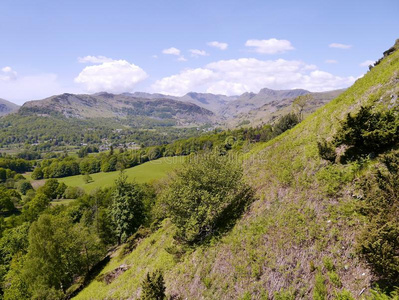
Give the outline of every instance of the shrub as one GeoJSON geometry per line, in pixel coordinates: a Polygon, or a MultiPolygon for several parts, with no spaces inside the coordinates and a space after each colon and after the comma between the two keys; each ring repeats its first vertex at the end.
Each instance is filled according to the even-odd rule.
{"type": "Polygon", "coordinates": [[[215,154],[202,154],[194,157],[186,162],[184,166],[177,172],[166,192],[162,195],[161,204],[164,205],[173,222],[177,228],[176,238],[187,243],[197,243],[212,235],[216,231],[228,228],[241,214],[247,205],[253,198],[253,192],[249,186],[243,181],[243,172],[241,166],[237,163],[231,160],[226,156],[219,156],[215,154]]]}
{"type": "Polygon", "coordinates": [[[69,186],[71,187],[67,187],[64,193],[64,198],[69,199],[76,199],[84,195],[85,194],[84,190],[80,187],[73,187],[69,186]]]}
{"type": "Polygon", "coordinates": [[[335,148],[344,145],[345,151],[340,159],[343,163],[370,156],[372,157],[394,147],[399,141],[399,120],[397,108],[394,108],[387,111],[379,112],[373,112],[371,106],[367,107],[361,107],[360,111],[354,115],[348,114],[346,118],[341,123],[341,127],[334,137],[332,142],[328,142],[324,141],[318,142],[318,148],[320,156],[325,159],[331,161],[336,161],[335,148]]]}
{"type": "Polygon", "coordinates": [[[161,271],[160,270],[157,270],[151,274],[149,273],[148,272],[142,284],[142,288],[141,299],[144,300],[161,300],[166,299],[165,290],[166,290],[163,275],[161,271]]]}
{"type": "Polygon", "coordinates": [[[23,181],[22,181],[18,184],[18,188],[19,192],[23,195],[26,195],[27,191],[33,189],[32,185],[27,181],[25,180],[23,181]]]}
{"type": "Polygon", "coordinates": [[[336,156],[335,148],[331,142],[327,142],[326,140],[321,140],[323,141],[318,141],[317,144],[319,155],[324,159],[333,162],[335,162],[336,158],[337,154],[336,156]]]}
{"type": "Polygon", "coordinates": [[[398,172],[399,166],[399,152],[383,155],[380,161],[383,164],[369,176],[365,177],[360,183],[363,194],[363,199],[359,211],[367,217],[367,222],[357,240],[357,247],[360,255],[371,267],[374,272],[381,279],[393,284],[397,284],[399,276],[399,221],[397,217],[399,213],[399,176],[398,172]]]}

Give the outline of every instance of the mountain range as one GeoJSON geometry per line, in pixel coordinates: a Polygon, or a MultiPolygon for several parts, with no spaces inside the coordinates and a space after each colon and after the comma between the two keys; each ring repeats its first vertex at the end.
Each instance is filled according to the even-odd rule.
{"type": "MultiPolygon", "coordinates": [[[[141,92],[114,94],[103,92],[90,95],[84,94],[71,94],[67,93],[53,96],[40,100],[28,101],[17,111],[21,114],[35,114],[41,116],[57,114],[67,118],[87,119],[100,118],[110,118],[125,119],[144,118],[158,120],[171,120],[176,125],[184,126],[205,124],[236,125],[244,121],[254,124],[269,123],[282,114],[290,112],[292,103],[296,97],[307,94],[313,94],[313,99],[307,106],[304,112],[309,113],[330,101],[345,90],[340,90],[318,93],[312,93],[304,89],[284,90],[274,90],[265,88],[256,93],[245,93],[239,96],[230,96],[207,93],[199,93],[191,92],[181,97],[141,92]]],[[[15,112],[19,107],[8,102],[3,106],[6,113],[15,112]]]]}

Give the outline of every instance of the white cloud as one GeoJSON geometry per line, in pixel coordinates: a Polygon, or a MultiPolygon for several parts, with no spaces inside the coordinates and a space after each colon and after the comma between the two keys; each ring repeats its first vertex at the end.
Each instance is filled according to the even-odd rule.
{"type": "Polygon", "coordinates": [[[7,66],[0,69],[0,97],[22,105],[25,101],[45,98],[52,95],[61,93],[62,89],[58,81],[56,74],[38,74],[26,76],[27,75],[18,75],[11,67],[7,66]]]}
{"type": "Polygon", "coordinates": [[[274,38],[267,40],[257,40],[253,39],[249,40],[246,41],[245,46],[250,47],[254,47],[254,51],[261,54],[272,54],[283,53],[290,50],[294,50],[294,47],[292,46],[290,41],[286,40],[278,40],[274,38]]]}
{"type": "Polygon", "coordinates": [[[352,48],[352,45],[337,43],[332,43],[328,46],[331,48],[345,49],[349,49],[352,48]]]}
{"type": "Polygon", "coordinates": [[[136,84],[142,81],[148,77],[145,71],[139,67],[124,60],[114,60],[109,62],[105,62],[99,65],[86,66],[74,80],[75,82],[83,85],[88,92],[98,92],[103,91],[119,93],[132,91],[136,84]]]}
{"type": "Polygon", "coordinates": [[[226,43],[215,41],[211,41],[213,42],[208,42],[207,44],[208,46],[217,48],[221,50],[226,50],[228,48],[228,44],[226,43]]]}
{"type": "Polygon", "coordinates": [[[367,60],[363,62],[358,65],[362,67],[367,67],[371,65],[374,65],[375,61],[371,60],[367,60]]]}
{"type": "MultiPolygon", "coordinates": [[[[0,80],[0,97],[14,102],[22,105],[25,101],[32,100],[42,99],[55,94],[59,94],[66,91],[60,85],[57,78],[57,74],[34,74],[36,75],[23,76],[19,76],[14,78],[10,80],[0,80]]],[[[1,70],[4,71],[4,68],[1,70]]]]}
{"type": "Polygon", "coordinates": [[[329,59],[325,61],[325,63],[330,64],[336,64],[339,62],[337,60],[329,59]]]}
{"type": "Polygon", "coordinates": [[[17,72],[14,71],[11,67],[7,66],[1,69],[0,76],[0,81],[7,81],[16,80],[17,78],[17,72]]]}
{"type": "Polygon", "coordinates": [[[103,56],[91,56],[90,55],[83,57],[79,57],[78,60],[79,63],[85,63],[100,64],[106,62],[110,62],[114,61],[113,59],[103,56]]]}
{"type": "Polygon", "coordinates": [[[219,94],[234,95],[241,94],[245,92],[257,92],[261,89],[266,87],[274,89],[284,89],[303,88],[312,91],[324,91],[347,87],[355,81],[355,77],[341,77],[319,70],[316,66],[305,63],[301,61],[280,59],[276,60],[260,60],[253,58],[239,58],[241,59],[223,60],[205,65],[203,68],[189,69],[184,70],[177,74],[163,78],[155,82],[152,86],[152,91],[179,96],[191,91],[215,93],[219,94]]]}
{"type": "Polygon", "coordinates": [[[182,62],[186,62],[188,60],[183,56],[179,56],[177,60],[182,62]]]}
{"type": "Polygon", "coordinates": [[[172,48],[165,49],[161,52],[164,54],[170,55],[174,55],[179,56],[181,52],[180,50],[174,47],[170,47],[172,48]]]}
{"type": "Polygon", "coordinates": [[[190,55],[194,57],[203,56],[208,56],[209,54],[204,50],[195,49],[191,49],[188,51],[192,54],[190,55]]]}

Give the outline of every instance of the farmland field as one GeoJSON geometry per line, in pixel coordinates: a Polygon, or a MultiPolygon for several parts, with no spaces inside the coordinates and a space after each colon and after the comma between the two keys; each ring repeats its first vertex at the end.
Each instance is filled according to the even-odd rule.
{"type": "MultiPolygon", "coordinates": [[[[184,162],[185,157],[166,157],[156,160],[147,162],[143,164],[125,170],[125,174],[127,175],[129,180],[135,180],[140,183],[143,183],[162,178],[168,173],[173,170],[184,162]]],[[[93,181],[89,183],[85,183],[83,179],[83,175],[79,175],[62,178],[59,179],[60,182],[64,182],[67,186],[78,186],[83,188],[87,193],[96,188],[108,187],[113,185],[115,180],[119,175],[119,171],[103,173],[103,172],[92,174],[90,175],[93,181]]]]}

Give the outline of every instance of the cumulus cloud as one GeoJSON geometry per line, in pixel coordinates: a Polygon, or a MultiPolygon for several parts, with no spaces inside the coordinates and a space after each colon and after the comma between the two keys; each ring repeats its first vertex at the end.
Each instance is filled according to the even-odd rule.
{"type": "Polygon", "coordinates": [[[328,46],[331,48],[345,49],[349,49],[352,48],[352,45],[337,43],[332,43],[328,46]]]}
{"type": "Polygon", "coordinates": [[[132,91],[136,84],[142,81],[148,77],[145,71],[139,67],[124,60],[111,60],[113,61],[105,62],[99,65],[86,66],[74,80],[75,82],[84,86],[88,92],[96,92],[105,91],[119,93],[132,91]]]}
{"type": "Polygon", "coordinates": [[[213,41],[212,42],[208,42],[207,44],[208,46],[217,48],[221,50],[226,50],[228,48],[228,44],[223,42],[213,41]]]}
{"type": "Polygon", "coordinates": [[[255,52],[262,54],[272,54],[283,53],[290,50],[294,50],[294,47],[292,46],[290,41],[286,40],[278,40],[274,38],[267,40],[258,40],[254,39],[248,40],[246,41],[245,46],[253,48],[255,52]]]}
{"type": "Polygon", "coordinates": [[[0,97],[16,103],[21,104],[29,100],[35,100],[44,98],[55,94],[59,94],[66,91],[59,84],[56,74],[38,74],[26,76],[17,76],[17,73],[10,68],[6,67],[0,70],[0,97]],[[2,73],[8,74],[5,77],[2,73]]]}
{"type": "Polygon", "coordinates": [[[307,64],[301,61],[280,59],[276,60],[260,60],[253,58],[239,58],[241,59],[223,60],[208,64],[201,68],[191,69],[184,70],[177,74],[163,78],[155,82],[152,86],[152,91],[179,96],[191,91],[204,92],[231,95],[237,95],[246,92],[257,92],[261,89],[266,87],[274,89],[284,89],[303,88],[312,91],[324,91],[347,87],[355,81],[355,77],[341,77],[319,70],[315,65],[307,64]]]}
{"type": "Polygon", "coordinates": [[[325,63],[330,64],[336,64],[339,62],[337,60],[329,59],[325,61],[325,63]]]}
{"type": "Polygon", "coordinates": [[[186,62],[188,60],[183,56],[179,56],[177,60],[182,62],[186,62]]]}
{"type": "Polygon", "coordinates": [[[113,59],[103,56],[91,56],[90,55],[83,57],[79,57],[78,60],[79,63],[87,63],[98,64],[106,62],[110,62],[114,61],[113,59]]]}
{"type": "Polygon", "coordinates": [[[192,57],[204,56],[208,56],[209,54],[204,50],[194,49],[190,49],[189,52],[190,52],[192,57]]]}
{"type": "Polygon", "coordinates": [[[17,72],[14,71],[11,67],[7,66],[1,69],[0,76],[0,81],[7,81],[16,80],[17,78],[17,72]]]}
{"type": "Polygon", "coordinates": [[[181,52],[180,50],[174,47],[172,47],[170,48],[165,49],[161,52],[164,54],[171,55],[179,56],[181,52]]]}
{"type": "Polygon", "coordinates": [[[375,61],[371,60],[367,60],[363,62],[358,65],[362,67],[367,67],[371,65],[374,65],[375,61]]]}

